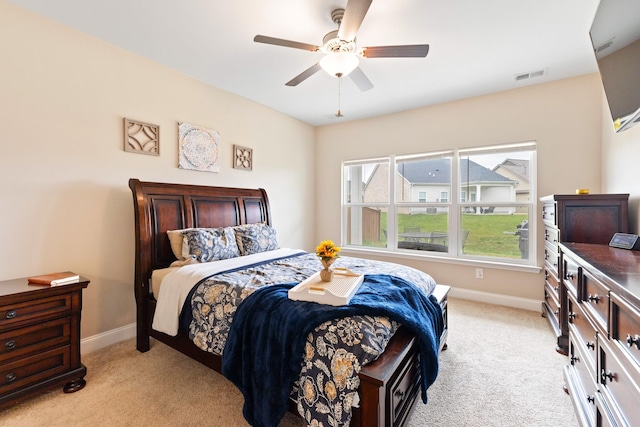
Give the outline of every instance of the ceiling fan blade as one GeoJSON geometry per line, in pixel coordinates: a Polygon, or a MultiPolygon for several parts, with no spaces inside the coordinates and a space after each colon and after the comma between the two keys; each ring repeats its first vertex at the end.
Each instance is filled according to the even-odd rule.
{"type": "Polygon", "coordinates": [[[344,15],[340,24],[338,35],[341,40],[349,41],[353,41],[372,2],[372,0],[349,0],[345,9],[344,15]]]}
{"type": "Polygon", "coordinates": [[[319,63],[316,64],[310,67],[294,78],[285,84],[285,85],[290,86],[296,86],[300,83],[308,78],[320,70],[321,68],[319,63]]]}
{"type": "Polygon", "coordinates": [[[360,67],[356,67],[349,75],[349,76],[359,89],[364,92],[373,88],[373,84],[363,72],[360,67]]]}
{"type": "Polygon", "coordinates": [[[259,35],[254,36],[254,42],[262,43],[281,46],[295,48],[304,50],[308,50],[314,52],[319,50],[319,47],[314,45],[293,41],[282,39],[267,36],[259,35]]]}
{"type": "Polygon", "coordinates": [[[426,57],[429,51],[429,47],[428,43],[423,45],[408,45],[388,46],[366,47],[363,52],[363,56],[367,58],[394,57],[426,57]]]}

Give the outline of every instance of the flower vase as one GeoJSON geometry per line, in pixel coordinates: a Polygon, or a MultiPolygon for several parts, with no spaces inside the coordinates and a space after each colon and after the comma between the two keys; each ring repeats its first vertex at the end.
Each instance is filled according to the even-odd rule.
{"type": "Polygon", "coordinates": [[[322,259],[321,262],[324,268],[320,271],[320,277],[322,281],[328,282],[332,280],[333,278],[334,272],[328,268],[334,263],[335,259],[336,258],[329,258],[327,259],[322,259]]]}

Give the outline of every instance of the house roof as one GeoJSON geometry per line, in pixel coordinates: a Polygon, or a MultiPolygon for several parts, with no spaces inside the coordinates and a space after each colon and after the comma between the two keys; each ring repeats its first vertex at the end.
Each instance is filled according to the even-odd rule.
{"type": "Polygon", "coordinates": [[[507,169],[514,174],[520,179],[528,182],[529,178],[529,160],[521,159],[515,159],[507,158],[500,164],[493,168],[494,171],[502,167],[507,169]]]}
{"type": "MultiPolygon", "coordinates": [[[[426,160],[411,162],[403,162],[398,165],[398,172],[408,181],[412,184],[449,184],[451,173],[451,161],[448,159],[428,159],[426,160]]],[[[460,162],[461,172],[461,183],[471,182],[475,183],[482,182],[501,182],[508,183],[513,181],[477,163],[463,158],[460,162]]]]}

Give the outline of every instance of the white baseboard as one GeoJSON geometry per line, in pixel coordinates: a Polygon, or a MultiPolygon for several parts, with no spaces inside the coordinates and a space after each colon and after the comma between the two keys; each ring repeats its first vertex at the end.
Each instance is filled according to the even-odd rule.
{"type": "Polygon", "coordinates": [[[450,291],[449,296],[456,298],[487,303],[528,310],[533,311],[541,312],[541,301],[525,298],[492,293],[456,288],[452,287],[450,291]]]}
{"type": "Polygon", "coordinates": [[[136,337],[136,324],[133,323],[128,325],[89,337],[85,338],[81,340],[81,354],[88,354],[96,351],[113,344],[136,337]]]}

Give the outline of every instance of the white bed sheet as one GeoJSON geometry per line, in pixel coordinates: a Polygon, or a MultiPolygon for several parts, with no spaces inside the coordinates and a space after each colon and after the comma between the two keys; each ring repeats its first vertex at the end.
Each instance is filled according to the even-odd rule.
{"type": "Polygon", "coordinates": [[[192,287],[201,280],[214,274],[233,269],[265,261],[291,256],[303,252],[299,249],[282,248],[271,251],[265,252],[223,260],[205,263],[191,264],[180,267],[171,267],[154,271],[152,275],[152,285],[153,293],[157,300],[152,326],[154,330],[165,333],[172,336],[176,336],[178,332],[180,315],[185,301],[192,287]]]}

